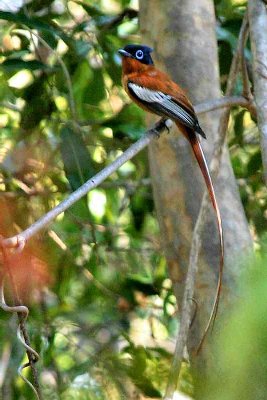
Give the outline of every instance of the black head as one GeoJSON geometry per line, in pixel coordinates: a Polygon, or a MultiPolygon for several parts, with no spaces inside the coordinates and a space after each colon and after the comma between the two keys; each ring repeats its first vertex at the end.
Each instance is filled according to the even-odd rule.
{"type": "Polygon", "coordinates": [[[153,50],[153,49],[147,46],[143,45],[138,45],[133,44],[125,46],[123,50],[121,49],[117,51],[124,57],[127,57],[135,59],[144,64],[151,65],[153,64],[153,61],[150,55],[150,54],[153,50]]]}

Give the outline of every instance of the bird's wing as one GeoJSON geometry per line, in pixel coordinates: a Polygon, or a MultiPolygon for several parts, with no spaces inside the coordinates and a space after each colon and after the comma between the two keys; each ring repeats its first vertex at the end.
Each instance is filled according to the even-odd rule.
{"type": "Polygon", "coordinates": [[[144,105],[148,107],[151,111],[161,115],[166,116],[172,119],[178,120],[182,123],[190,128],[195,129],[197,122],[195,115],[188,109],[184,107],[181,103],[179,104],[172,96],[157,90],[152,90],[145,87],[139,85],[130,81],[128,84],[128,89],[132,95],[140,101],[145,103],[144,105]]]}

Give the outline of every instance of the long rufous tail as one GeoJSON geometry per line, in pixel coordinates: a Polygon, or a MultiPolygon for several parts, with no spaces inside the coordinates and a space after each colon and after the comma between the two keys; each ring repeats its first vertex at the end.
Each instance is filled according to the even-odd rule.
{"type": "Polygon", "coordinates": [[[209,194],[212,204],[216,214],[218,230],[219,234],[220,252],[220,257],[219,274],[215,298],[209,320],[207,324],[204,332],[196,352],[197,354],[201,349],[204,341],[211,325],[215,320],[217,314],[220,296],[222,285],[223,269],[224,263],[224,250],[223,233],[221,217],[219,208],[217,202],[212,180],[209,171],[207,163],[197,134],[193,131],[177,123],[178,130],[180,130],[190,143],[196,159],[198,163],[205,181],[209,194]]]}

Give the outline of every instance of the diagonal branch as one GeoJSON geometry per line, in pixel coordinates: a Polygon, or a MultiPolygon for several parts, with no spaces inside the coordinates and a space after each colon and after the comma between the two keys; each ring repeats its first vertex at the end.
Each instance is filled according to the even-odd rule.
{"type": "Polygon", "coordinates": [[[25,242],[45,227],[51,222],[60,214],[66,210],[90,191],[95,188],[125,163],[136,155],[154,139],[159,136],[161,132],[163,132],[166,127],[164,120],[160,120],[156,125],[145,133],[145,135],[127,149],[123,154],[85,183],[68,197],[34,223],[24,231],[17,235],[2,241],[1,245],[5,247],[19,247],[23,249],[25,242]]]}
{"type": "MultiPolygon", "coordinates": [[[[68,197],[34,223],[24,231],[17,235],[3,240],[2,241],[1,245],[5,247],[16,247],[21,250],[22,250],[27,240],[33,237],[38,232],[43,229],[59,215],[66,210],[77,201],[84,196],[91,190],[95,188],[125,163],[132,158],[143,149],[166,128],[161,119],[156,125],[149,130],[136,142],[129,147],[122,155],[79,188],[68,197]]],[[[194,107],[197,114],[199,114],[220,108],[227,107],[239,105],[248,108],[254,105],[242,96],[227,96],[220,99],[213,100],[198,104],[194,107]]]]}

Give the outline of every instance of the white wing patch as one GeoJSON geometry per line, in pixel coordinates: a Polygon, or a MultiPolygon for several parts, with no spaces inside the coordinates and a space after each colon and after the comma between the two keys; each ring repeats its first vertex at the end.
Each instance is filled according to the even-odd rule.
{"type": "Polygon", "coordinates": [[[151,103],[156,103],[168,112],[184,121],[187,124],[194,127],[196,123],[196,121],[185,109],[180,106],[174,101],[173,101],[171,96],[158,91],[151,90],[135,84],[129,81],[128,87],[133,91],[137,98],[146,102],[151,103]]]}

